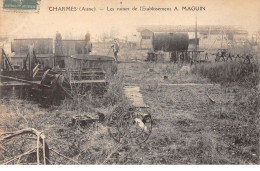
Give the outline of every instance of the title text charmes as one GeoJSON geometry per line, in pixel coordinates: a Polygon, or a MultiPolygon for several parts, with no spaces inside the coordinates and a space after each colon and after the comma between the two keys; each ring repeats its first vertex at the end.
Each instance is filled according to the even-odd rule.
{"type": "Polygon", "coordinates": [[[49,8],[49,11],[92,11],[92,12],[96,11],[96,8],[94,7],[77,7],[73,6],[65,7],[55,7],[51,6],[47,8],[49,8]]]}
{"type": "MultiPolygon", "coordinates": [[[[107,11],[144,11],[205,11],[206,9],[206,7],[204,6],[186,6],[178,7],[176,6],[172,8],[173,7],[167,7],[163,8],[161,7],[147,6],[133,7],[132,8],[124,7],[126,8],[120,7],[121,8],[109,7],[107,5],[106,10],[107,11]]],[[[49,11],[90,11],[94,12],[97,10],[96,7],[56,7],[50,6],[49,9],[49,11]]],[[[101,9],[99,10],[103,10],[105,9],[101,9]]]]}

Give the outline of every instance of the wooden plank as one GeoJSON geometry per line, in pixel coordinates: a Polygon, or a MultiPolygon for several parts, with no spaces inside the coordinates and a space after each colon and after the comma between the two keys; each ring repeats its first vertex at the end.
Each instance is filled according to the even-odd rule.
{"type": "Polygon", "coordinates": [[[71,82],[71,84],[80,83],[104,83],[108,82],[105,80],[71,80],[70,84],[71,82]]]}
{"type": "Polygon", "coordinates": [[[144,102],[142,94],[140,92],[140,87],[136,86],[125,86],[124,89],[124,93],[128,99],[129,99],[132,104],[133,107],[145,108],[149,108],[148,107],[144,102]]]}
{"type": "Polygon", "coordinates": [[[6,82],[0,82],[0,87],[11,86],[27,86],[31,84],[16,81],[8,81],[6,82]]]}
{"type": "MultiPolygon", "coordinates": [[[[7,81],[5,82],[0,82],[0,86],[16,86],[29,85],[33,84],[40,85],[40,82],[42,81],[27,81],[31,83],[30,84],[25,82],[15,81],[7,81]]],[[[106,83],[106,80],[73,80],[69,83],[73,84],[86,83],[84,84],[99,83],[106,83]]]]}
{"type": "Polygon", "coordinates": [[[34,84],[38,84],[31,81],[26,80],[13,77],[6,76],[0,75],[1,78],[4,78],[19,82],[23,83],[32,84],[30,85],[34,84]]]}
{"type": "MultiPolygon", "coordinates": [[[[219,84],[215,84],[205,83],[206,84],[200,83],[181,83],[177,84],[167,83],[159,83],[158,86],[214,86],[218,85],[219,87],[219,84]]],[[[126,83],[123,85],[128,86],[137,86],[137,84],[131,83],[126,83]]],[[[149,84],[142,84],[145,85],[151,85],[149,84]]]]}

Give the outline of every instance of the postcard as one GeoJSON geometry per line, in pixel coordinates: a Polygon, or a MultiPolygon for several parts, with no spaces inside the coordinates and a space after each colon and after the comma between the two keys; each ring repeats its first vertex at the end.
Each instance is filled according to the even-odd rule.
{"type": "Polygon", "coordinates": [[[0,2],[0,154],[0,165],[209,165],[259,165],[260,142],[259,116],[259,69],[260,1],[255,0],[102,0],[4,0],[0,2]]]}

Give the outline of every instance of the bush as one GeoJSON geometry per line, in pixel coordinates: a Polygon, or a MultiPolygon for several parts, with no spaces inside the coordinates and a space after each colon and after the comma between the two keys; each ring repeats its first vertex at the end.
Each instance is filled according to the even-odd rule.
{"type": "Polygon", "coordinates": [[[232,83],[236,82],[246,86],[249,87],[253,87],[257,85],[258,83],[259,78],[258,69],[259,71],[258,65],[253,63],[249,64],[240,63],[238,62],[233,61],[231,62],[224,62],[205,64],[198,64],[194,66],[191,70],[192,73],[201,75],[207,78],[213,82],[218,83],[224,84],[227,83],[232,83]]]}
{"type": "Polygon", "coordinates": [[[117,103],[121,102],[125,100],[123,90],[123,78],[117,75],[116,75],[113,77],[109,78],[108,83],[109,81],[108,89],[106,93],[104,95],[102,99],[102,104],[106,106],[111,105],[113,106],[114,105],[117,103]]]}

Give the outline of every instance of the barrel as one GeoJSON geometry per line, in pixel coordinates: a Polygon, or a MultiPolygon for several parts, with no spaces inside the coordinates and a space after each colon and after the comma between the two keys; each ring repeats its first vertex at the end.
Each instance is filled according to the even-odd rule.
{"type": "Polygon", "coordinates": [[[164,33],[155,33],[157,32],[153,33],[153,50],[156,51],[172,52],[175,51],[183,51],[188,50],[189,41],[189,37],[187,33],[164,33]]]}

